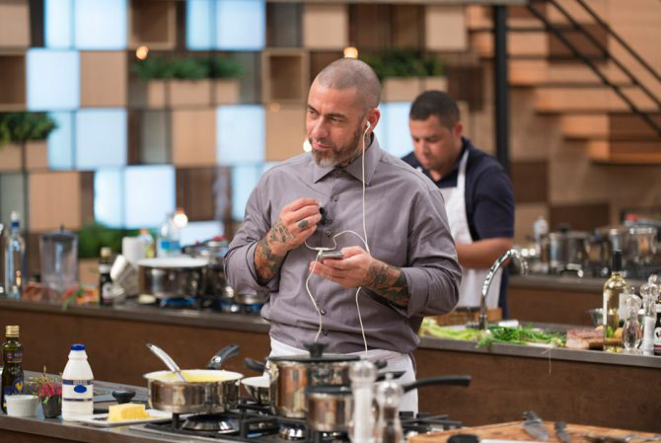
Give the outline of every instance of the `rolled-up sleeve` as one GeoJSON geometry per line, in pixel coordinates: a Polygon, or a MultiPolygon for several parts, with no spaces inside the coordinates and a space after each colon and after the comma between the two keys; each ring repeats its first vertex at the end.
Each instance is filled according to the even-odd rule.
{"type": "Polygon", "coordinates": [[[261,285],[258,281],[254,258],[255,250],[258,241],[264,237],[270,228],[269,208],[263,206],[261,193],[266,184],[260,182],[250,195],[246,208],[244,220],[230,244],[229,249],[225,257],[225,270],[228,283],[236,292],[255,291],[261,292],[266,291],[271,292],[276,291],[279,285],[279,276],[275,277],[265,285],[261,285]]]}
{"type": "Polygon", "coordinates": [[[451,234],[441,192],[437,189],[432,189],[426,194],[421,194],[415,198],[411,211],[408,245],[408,265],[401,268],[406,278],[410,297],[406,315],[413,316],[439,315],[451,311],[457,304],[462,273],[458,260],[455,244],[451,234]]]}

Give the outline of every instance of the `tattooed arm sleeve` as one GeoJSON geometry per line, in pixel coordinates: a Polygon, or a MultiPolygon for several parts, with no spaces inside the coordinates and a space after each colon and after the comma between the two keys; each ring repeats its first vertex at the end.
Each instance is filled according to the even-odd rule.
{"type": "Polygon", "coordinates": [[[362,285],[367,288],[396,305],[405,308],[408,306],[410,297],[406,278],[401,269],[386,264],[376,259],[370,267],[367,276],[362,285]]]}
{"type": "Polygon", "coordinates": [[[264,285],[274,278],[279,272],[288,250],[287,245],[294,237],[279,218],[266,235],[256,245],[254,258],[257,277],[260,284],[264,285]]]}

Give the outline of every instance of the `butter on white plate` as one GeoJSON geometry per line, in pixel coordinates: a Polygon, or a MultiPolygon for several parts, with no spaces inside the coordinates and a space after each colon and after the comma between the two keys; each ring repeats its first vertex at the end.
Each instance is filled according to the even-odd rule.
{"type": "Polygon", "coordinates": [[[110,413],[106,413],[96,414],[79,418],[77,422],[98,427],[109,427],[122,426],[141,423],[151,422],[166,421],[172,418],[172,413],[153,409],[146,409],[142,414],[142,409],[145,405],[131,404],[124,405],[112,405],[109,409],[110,413]],[[112,420],[108,420],[111,413],[113,415],[112,420]],[[134,405],[139,407],[135,409],[134,405]]]}

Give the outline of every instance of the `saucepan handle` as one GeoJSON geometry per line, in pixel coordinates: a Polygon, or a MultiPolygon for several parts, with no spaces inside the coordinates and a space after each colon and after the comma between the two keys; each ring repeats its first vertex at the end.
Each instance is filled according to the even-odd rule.
{"type": "Polygon", "coordinates": [[[244,365],[248,368],[255,371],[262,373],[265,371],[266,365],[265,363],[249,358],[245,358],[244,361],[244,365]]]}
{"type": "Polygon", "coordinates": [[[207,369],[211,369],[220,370],[225,361],[230,358],[238,354],[240,349],[238,345],[234,344],[230,344],[219,351],[213,356],[207,365],[207,369]]]}
{"type": "Polygon", "coordinates": [[[436,385],[470,386],[469,385],[473,377],[466,375],[451,375],[447,376],[439,376],[422,379],[409,384],[403,386],[404,392],[407,392],[414,389],[425,386],[436,385]]]}

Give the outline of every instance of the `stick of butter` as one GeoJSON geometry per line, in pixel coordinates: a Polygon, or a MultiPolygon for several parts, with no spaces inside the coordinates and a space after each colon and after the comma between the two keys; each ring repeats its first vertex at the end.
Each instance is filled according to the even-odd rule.
{"type": "Polygon", "coordinates": [[[144,404],[128,403],[124,404],[112,405],[109,408],[108,422],[114,422],[145,419],[150,417],[148,413],[146,412],[144,404]]]}

